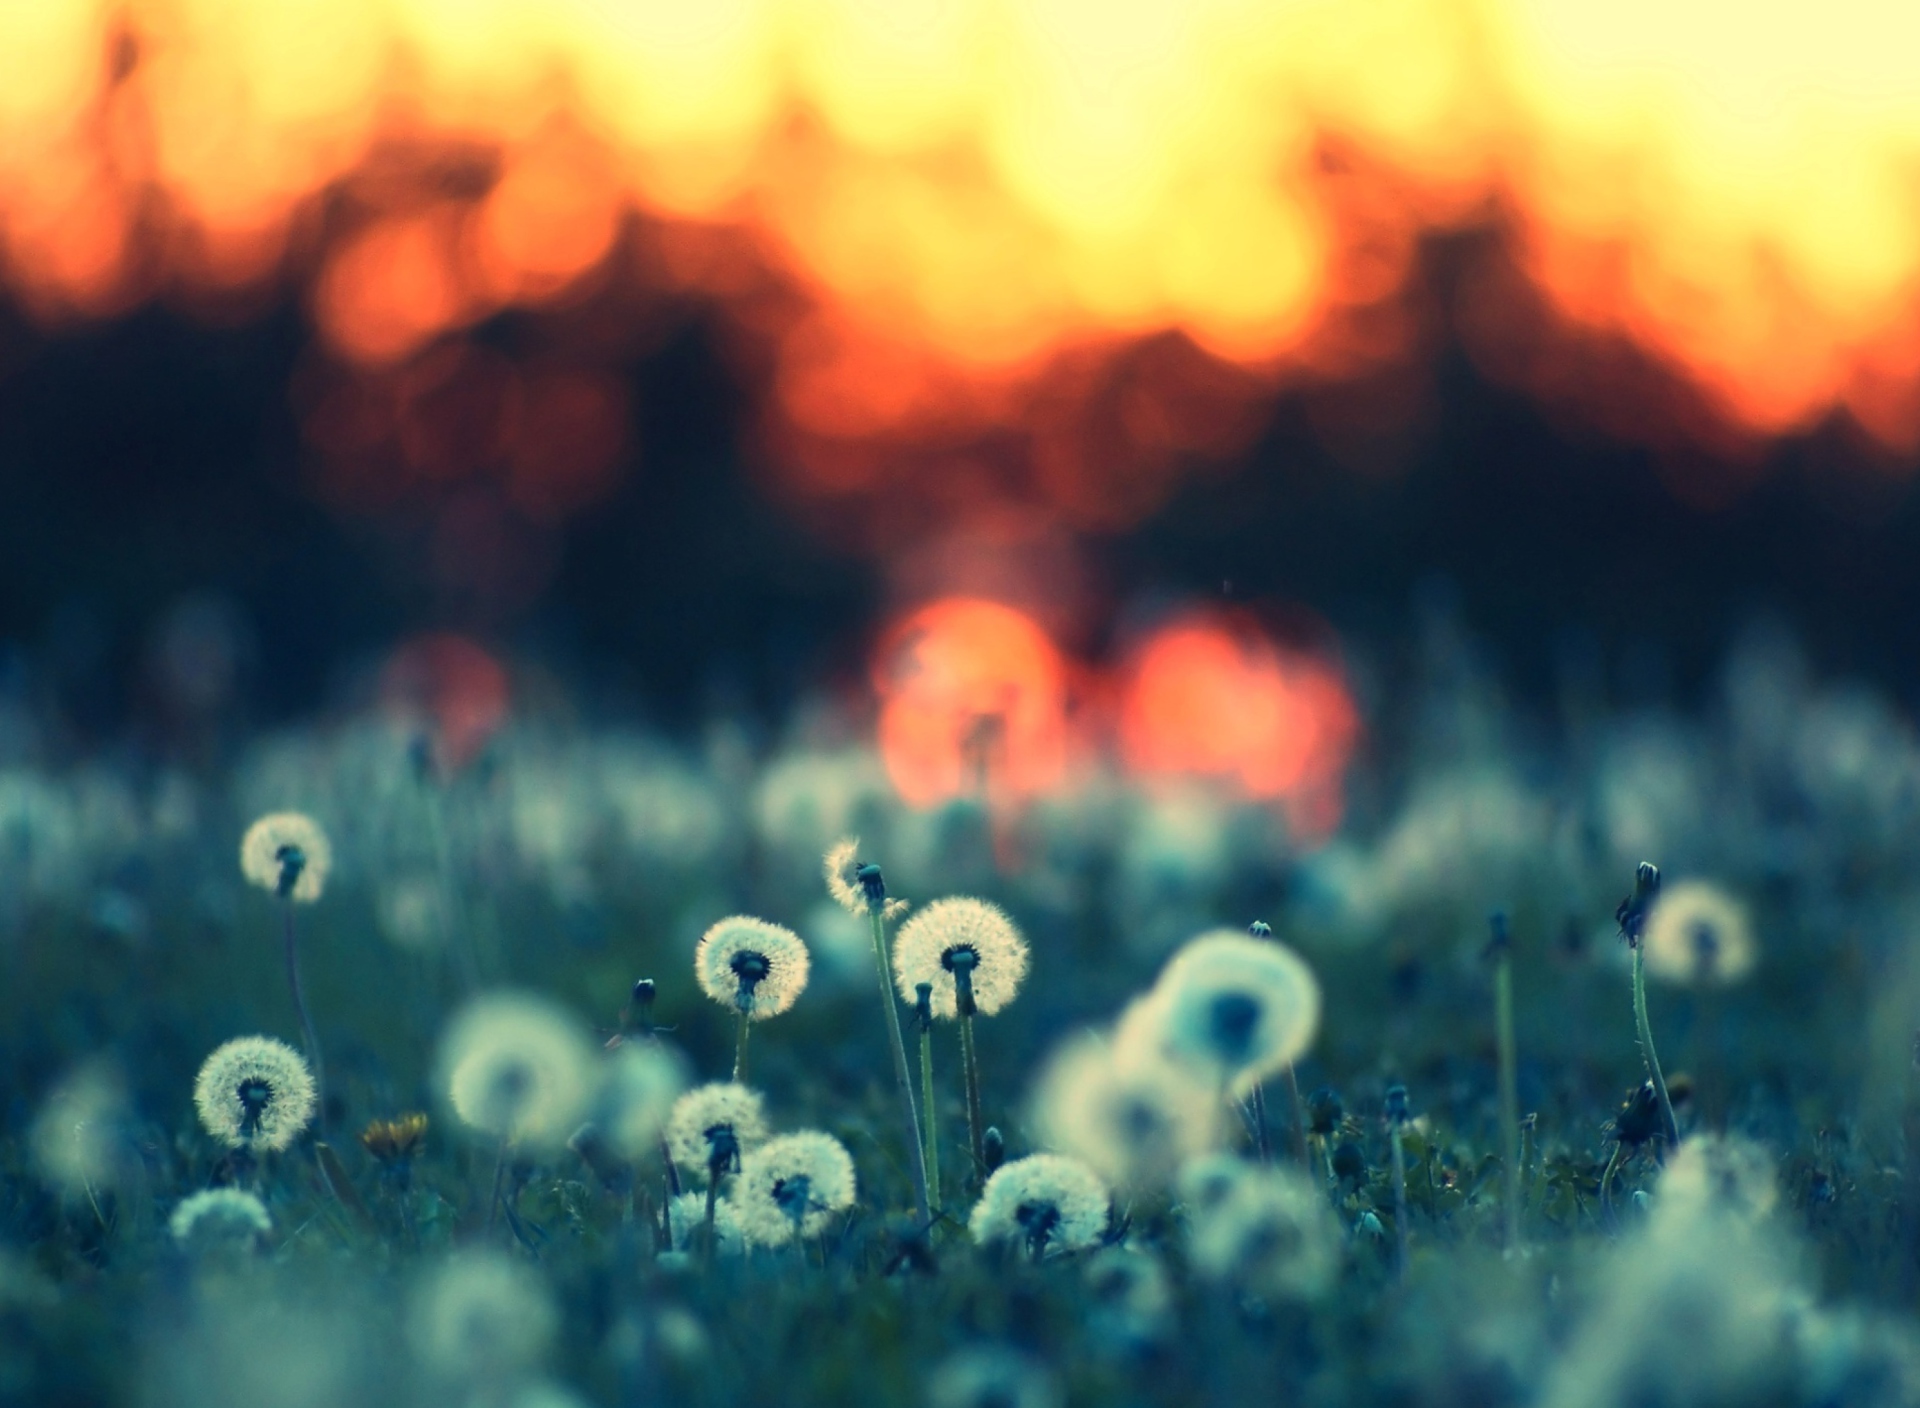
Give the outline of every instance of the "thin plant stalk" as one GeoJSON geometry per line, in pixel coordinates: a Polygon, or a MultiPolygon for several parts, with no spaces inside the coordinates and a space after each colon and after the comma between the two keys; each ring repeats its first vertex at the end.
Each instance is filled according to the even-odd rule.
{"type": "Polygon", "coordinates": [[[1294,1157],[1304,1170],[1310,1166],[1310,1157],[1307,1141],[1307,1116],[1297,1077],[1295,1065],[1291,1061],[1284,1067],[1291,1105],[1292,1127],[1290,1134],[1294,1157]]]}
{"type": "Polygon", "coordinates": [[[704,1207],[702,1250],[703,1258],[710,1266],[715,1259],[716,1247],[715,1224],[720,1174],[710,1167],[704,1207]]]}
{"type": "Polygon", "coordinates": [[[933,1061],[932,1019],[930,1003],[931,984],[916,984],[916,1021],[919,1037],[919,1053],[922,1088],[921,1095],[926,1168],[930,1202],[935,1208],[941,1205],[941,1186],[933,1061]]]}
{"type": "Polygon", "coordinates": [[[1269,1136],[1265,1096],[1263,1083],[1256,1081],[1253,1085],[1250,1096],[1250,1110],[1256,1154],[1262,1164],[1271,1164],[1272,1154],[1269,1136]]]}
{"type": "Polygon", "coordinates": [[[1612,1200],[1612,1186],[1621,1162],[1624,1144],[1617,1139],[1603,1173],[1600,1189],[1600,1201],[1605,1223],[1610,1232],[1617,1230],[1618,1224],[1612,1200]]]}
{"type": "Polygon", "coordinates": [[[966,963],[956,962],[953,969],[956,982],[956,1000],[959,1016],[971,1152],[977,1176],[984,1177],[986,1168],[984,1141],[985,1125],[982,1108],[977,1051],[974,1029],[975,1005],[972,988],[970,967],[966,963]]]}
{"type": "Polygon", "coordinates": [[[1632,947],[1632,976],[1634,1013],[1638,1038],[1644,1061],[1658,1097],[1662,1119],[1663,1133],[1669,1149],[1677,1147],[1679,1134],[1667,1086],[1654,1047],[1647,1011],[1644,969],[1644,947],[1636,941],[1632,947]]]}
{"type": "Polygon", "coordinates": [[[876,883],[869,889],[869,911],[870,929],[898,1092],[905,1124],[920,1225],[924,1229],[932,1224],[924,1150],[892,980],[890,956],[885,928],[884,890],[876,878],[876,883]]]}
{"type": "Polygon", "coordinates": [[[1405,1155],[1401,1139],[1401,1129],[1398,1121],[1389,1121],[1394,1200],[1397,1272],[1403,1282],[1408,1272],[1409,1253],[1408,1242],[1405,1155]]]}
{"type": "Polygon", "coordinates": [[[283,901],[283,947],[286,971],[292,998],[301,1026],[308,1058],[313,1070],[315,1093],[315,1127],[324,1127],[325,1105],[325,1076],[322,1050],[305,1001],[299,966],[293,900],[289,898],[283,901]]]}
{"type": "Polygon", "coordinates": [[[495,1226],[502,1203],[507,1166],[510,1155],[510,1137],[503,1135],[500,1141],[498,1152],[487,1221],[487,1228],[490,1233],[495,1226]]]}
{"type": "Polygon", "coordinates": [[[1518,1123],[1517,1070],[1511,955],[1503,945],[1499,954],[1494,976],[1495,1019],[1499,1061],[1499,1094],[1503,1155],[1506,1246],[1509,1252],[1518,1251],[1521,1239],[1521,1178],[1518,1123]]]}
{"type": "Polygon", "coordinates": [[[743,1005],[737,1012],[736,1056],[731,1079],[738,1084],[747,1080],[747,1065],[750,1022],[750,1011],[743,1005]]]}

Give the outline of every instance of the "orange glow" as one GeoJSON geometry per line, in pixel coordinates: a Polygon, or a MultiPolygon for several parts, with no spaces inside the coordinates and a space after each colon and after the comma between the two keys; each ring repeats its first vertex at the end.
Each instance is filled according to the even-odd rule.
{"type": "Polygon", "coordinates": [[[890,778],[908,804],[925,807],[958,797],[980,797],[997,806],[1012,804],[1058,785],[1065,772],[1067,749],[1067,666],[1055,644],[1030,617],[1010,607],[980,598],[946,598],[916,610],[893,627],[874,659],[874,683],[880,697],[879,744],[890,778]]]}
{"type": "MultiPolygon", "coordinates": [[[[392,364],[503,306],[559,300],[620,259],[663,291],[718,299],[786,359],[775,381],[785,419],[807,436],[920,438],[1046,419],[1052,372],[1153,336],[1175,335],[1268,390],[1284,376],[1398,355],[1393,334],[1354,341],[1346,316],[1394,297],[1421,234],[1500,217],[1544,303],[1569,324],[1623,336],[1692,381],[1718,415],[1755,433],[1794,430],[1840,407],[1892,444],[1920,439],[1920,84],[1920,9],[1906,0],[1619,0],[721,0],[692,6],[661,0],[44,0],[0,6],[0,266],[26,306],[48,315],[115,312],[151,290],[299,279],[328,346],[360,364],[392,364]],[[805,304],[770,320],[742,250],[805,304]],[[622,242],[628,211],[647,218],[648,240],[622,242]]],[[[1102,455],[1069,436],[1038,448],[1071,513],[1097,518],[1102,455]]],[[[1165,465],[1153,455],[1126,502],[1137,514],[1165,465]]],[[[848,487],[844,459],[815,488],[848,487]]]]}
{"type": "Polygon", "coordinates": [[[465,636],[436,632],[412,638],[398,647],[389,658],[380,681],[384,707],[400,715],[431,724],[434,759],[444,776],[464,768],[505,720],[509,705],[509,682],[506,670],[489,652],[465,636]]]}
{"type": "Polygon", "coordinates": [[[1340,780],[1359,732],[1356,710],[1338,671],[1320,660],[1281,649],[1250,620],[1221,612],[1187,616],[1160,628],[1137,649],[1126,670],[1119,728],[1122,754],[1132,772],[1149,778],[1206,777],[1230,782],[1249,798],[1284,801],[1316,832],[1330,829],[1339,816],[1340,780]]]}

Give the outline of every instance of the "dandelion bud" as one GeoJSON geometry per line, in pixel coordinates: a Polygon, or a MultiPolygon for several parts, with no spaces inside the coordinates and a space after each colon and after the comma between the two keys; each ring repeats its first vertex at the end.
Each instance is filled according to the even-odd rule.
{"type": "Polygon", "coordinates": [[[1644,1082],[1633,1091],[1612,1123],[1612,1138],[1629,1148],[1636,1148],[1645,1144],[1662,1133],[1662,1118],[1656,1091],[1650,1080],[1644,1082]]]}
{"type": "Polygon", "coordinates": [[[1309,1132],[1323,1138],[1331,1136],[1339,1127],[1344,1117],[1344,1106],[1338,1093],[1331,1086],[1322,1086],[1307,1096],[1306,1105],[1309,1132]]]}
{"type": "Polygon", "coordinates": [[[931,1003],[932,983],[922,982],[914,985],[915,998],[913,1008],[918,1030],[925,1032],[931,1029],[933,1021],[931,1003]]]}
{"type": "Polygon", "coordinates": [[[1396,1127],[1407,1123],[1410,1118],[1407,1090],[1403,1084],[1395,1083],[1386,1089],[1384,1101],[1384,1114],[1388,1123],[1396,1127]]]}
{"type": "Polygon", "coordinates": [[[1660,890],[1660,875],[1657,867],[1648,862],[1643,862],[1637,867],[1633,891],[1617,908],[1615,917],[1622,937],[1631,949],[1639,946],[1646,921],[1660,890]]]}
{"type": "Polygon", "coordinates": [[[1497,962],[1511,952],[1511,941],[1508,920],[1504,911],[1494,911],[1489,917],[1490,938],[1484,956],[1491,962],[1497,962]]]}
{"type": "Polygon", "coordinates": [[[416,1112],[403,1115],[393,1120],[374,1120],[358,1135],[363,1147],[381,1164],[390,1168],[409,1164],[421,1150],[429,1123],[427,1115],[416,1112]]]}
{"type": "Polygon", "coordinates": [[[1334,1177],[1344,1187],[1353,1188],[1365,1181],[1368,1172],[1364,1154],[1359,1147],[1350,1142],[1343,1142],[1334,1149],[1331,1160],[1334,1177]]]}
{"type": "Polygon", "coordinates": [[[989,1174],[1001,1167],[1005,1159],[1005,1145],[1004,1138],[997,1126],[990,1126],[984,1131],[982,1139],[984,1168],[989,1174]]]}
{"type": "Polygon", "coordinates": [[[641,978],[634,983],[631,995],[631,1006],[636,1019],[651,1011],[656,997],[656,984],[652,978],[641,978]]]}

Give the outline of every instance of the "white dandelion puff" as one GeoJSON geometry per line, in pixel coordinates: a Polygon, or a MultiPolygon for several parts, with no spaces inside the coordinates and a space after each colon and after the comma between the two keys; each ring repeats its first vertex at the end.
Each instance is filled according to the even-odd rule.
{"type": "Polygon", "coordinates": [[[295,812],[280,812],[262,816],[248,828],[241,843],[240,862],[243,875],[249,882],[279,896],[301,903],[313,903],[321,897],[332,863],[332,848],[324,831],[308,816],[295,812]]]}
{"type": "Polygon", "coordinates": [[[1189,1206],[1190,1230],[1189,1257],[1197,1274],[1296,1299],[1310,1299],[1325,1290],[1339,1266],[1341,1232],[1325,1197],[1312,1180],[1288,1167],[1251,1169],[1223,1198],[1189,1206]]]}
{"type": "Polygon", "coordinates": [[[193,1194],[176,1206],[167,1223],[174,1241],[189,1252],[203,1253],[224,1250],[250,1249],[272,1229],[271,1217],[262,1201],[254,1194],[230,1187],[206,1190],[193,1194]]]}
{"type": "Polygon", "coordinates": [[[685,1169],[706,1173],[716,1162],[737,1168],[743,1155],[767,1137],[762,1096],[746,1086],[726,1081],[702,1085],[681,1096],[674,1104],[667,1125],[668,1148],[675,1163],[685,1169]]]}
{"type": "Polygon", "coordinates": [[[969,1231],[977,1243],[1016,1242],[1023,1243],[1035,1258],[1082,1250],[1098,1244],[1105,1235],[1109,1218],[1110,1192],[1095,1171],[1076,1158],[1050,1154],[1037,1154],[1001,1165],[988,1180],[969,1219],[969,1231]]]}
{"type": "Polygon", "coordinates": [[[276,1151],[288,1148],[313,1119],[316,1103],[315,1085],[304,1058],[286,1043],[264,1035],[232,1039],[215,1050],[203,1063],[195,1083],[194,1100],[202,1124],[210,1134],[232,1148],[276,1151]]]}
{"type": "Polygon", "coordinates": [[[1755,965],[1757,948],[1744,906],[1719,887],[1699,880],[1664,886],[1649,915],[1643,935],[1646,969],[1650,975],[1672,982],[1702,986],[1728,986],[1745,977],[1755,965]]]}
{"type": "MultiPolygon", "coordinates": [[[[859,841],[856,836],[837,841],[823,856],[823,873],[827,889],[833,900],[855,916],[866,917],[871,911],[871,905],[860,874],[863,866],[859,856],[859,841]]],[[[888,898],[883,901],[882,917],[888,920],[896,919],[907,911],[909,904],[903,900],[888,898]]]]}
{"type": "MultiPolygon", "coordinates": [[[[668,1222],[672,1250],[677,1253],[692,1253],[699,1248],[705,1224],[707,1199],[704,1192],[686,1192],[673,1197],[667,1204],[668,1222]]],[[[739,1208],[732,1199],[720,1197],[714,1203],[714,1232],[717,1250],[723,1254],[743,1255],[750,1244],[743,1230],[739,1208]]]]}
{"type": "Polygon", "coordinates": [[[1037,1084],[1033,1105],[1035,1122],[1046,1146],[1079,1157],[1113,1183],[1136,1188],[1162,1186],[1182,1163],[1214,1146],[1220,1136],[1221,1101],[1186,1068],[1148,1054],[1142,1059],[1121,1061],[1107,1042],[1090,1034],[1073,1040],[1053,1056],[1037,1084]]]}
{"type": "Polygon", "coordinates": [[[956,1352],[934,1368],[927,1385],[930,1408],[1059,1408],[1061,1397],[1053,1378],[1041,1364],[1017,1351],[997,1346],[974,1346],[956,1352]]]}
{"type": "Polygon", "coordinates": [[[752,1243],[770,1246],[784,1245],[796,1236],[817,1236],[833,1215],[852,1207],[856,1194],[856,1175],[851,1157],[841,1141],[819,1131],[805,1131],[774,1138],[745,1154],[733,1197],[742,1229],[752,1243]]]}
{"type": "Polygon", "coordinates": [[[1128,1352],[1167,1339],[1173,1328],[1173,1295],[1164,1266],[1154,1254],[1124,1246],[1107,1246],[1087,1260],[1084,1277],[1093,1303],[1086,1320],[1097,1339],[1116,1349],[1128,1352]]]}
{"type": "Polygon", "coordinates": [[[809,976],[809,952],[798,935],[783,926],[747,916],[733,916],[716,922],[701,937],[694,956],[696,975],[703,991],[716,1002],[761,1021],[789,1010],[805,987],[809,976]]]}
{"type": "Polygon", "coordinates": [[[1175,1185],[1178,1199],[1191,1215],[1211,1212],[1235,1194],[1255,1172],[1255,1166],[1237,1155],[1221,1152],[1192,1159],[1180,1169],[1175,1185]]]}
{"type": "Polygon", "coordinates": [[[441,1042],[440,1067],[453,1110],[464,1123],[483,1132],[535,1145],[557,1145],[577,1126],[592,1094],[593,1068],[589,1046],[570,1016],[543,999],[520,994],[502,993],[478,998],[457,1015],[441,1042]]]}
{"type": "Polygon", "coordinates": [[[493,1250],[459,1252],[424,1277],[415,1287],[407,1325],[416,1351],[427,1367],[447,1377],[487,1384],[529,1370],[546,1354],[559,1323],[551,1297],[537,1273],[493,1250]]]}
{"type": "Polygon", "coordinates": [[[1277,942],[1223,929],[1203,934],[1183,947],[1168,964],[1151,995],[1123,1018],[1122,1031],[1128,1042],[1146,1040],[1170,1057],[1202,1070],[1242,1092],[1296,1060],[1309,1046],[1317,1030],[1321,992],[1312,971],[1292,950],[1277,942]]]}
{"type": "Polygon", "coordinates": [[[1687,1139],[1672,1153],[1654,1189],[1654,1205],[1658,1218],[1672,1226],[1684,1226],[1705,1216],[1724,1215],[1744,1224],[1762,1221],[1778,1204],[1779,1190],[1774,1155],[1762,1145],[1739,1136],[1704,1134],[1687,1139]]]}
{"type": "Polygon", "coordinates": [[[675,1100],[684,1092],[687,1082],[684,1064],[668,1050],[654,1043],[623,1042],[608,1059],[595,1102],[595,1123],[611,1146],[624,1158],[633,1160],[654,1154],[675,1100]]]}
{"type": "Polygon", "coordinates": [[[126,1092],[119,1071],[109,1063],[93,1060],[70,1073],[50,1092],[31,1128],[30,1144],[36,1164],[48,1181],[74,1193],[116,1183],[127,1167],[126,1092]]]}
{"type": "Polygon", "coordinates": [[[947,898],[933,902],[907,920],[898,930],[893,949],[894,976],[903,1001],[914,1003],[918,984],[930,984],[933,1016],[950,1020],[959,1015],[959,979],[970,982],[975,1010],[982,1015],[993,1015],[1015,999],[1028,970],[1028,946],[1015,926],[997,906],[974,898],[947,898]]]}

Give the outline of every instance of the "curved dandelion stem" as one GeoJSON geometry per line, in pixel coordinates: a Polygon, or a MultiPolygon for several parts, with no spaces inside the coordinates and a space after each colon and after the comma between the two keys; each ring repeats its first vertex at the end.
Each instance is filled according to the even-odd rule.
{"type": "Polygon", "coordinates": [[[1612,1185],[1620,1164],[1623,1144],[1616,1139],[1612,1152],[1603,1172],[1600,1188],[1600,1201],[1605,1223],[1609,1231],[1616,1231],[1618,1227],[1612,1199],[1612,1185]]]}
{"type": "Polygon", "coordinates": [[[891,964],[881,903],[869,902],[870,930],[897,1086],[904,1119],[921,1229],[931,1227],[931,1216],[924,1148],[919,1118],[916,1109],[891,974],[891,964]]]}
{"type": "Polygon", "coordinates": [[[1644,971],[1644,946],[1637,942],[1632,945],[1632,974],[1634,1013],[1638,1038],[1644,1062],[1658,1097],[1662,1119],[1663,1134],[1669,1148],[1678,1147],[1679,1133],[1667,1087],[1654,1047],[1647,1010],[1644,971]]]}
{"type": "Polygon", "coordinates": [[[324,1063],[321,1047],[304,998],[299,966],[293,901],[289,898],[283,901],[283,946],[285,965],[292,998],[302,1030],[307,1056],[313,1072],[316,1129],[323,1129],[325,1121],[325,1086],[324,1063]]]}

